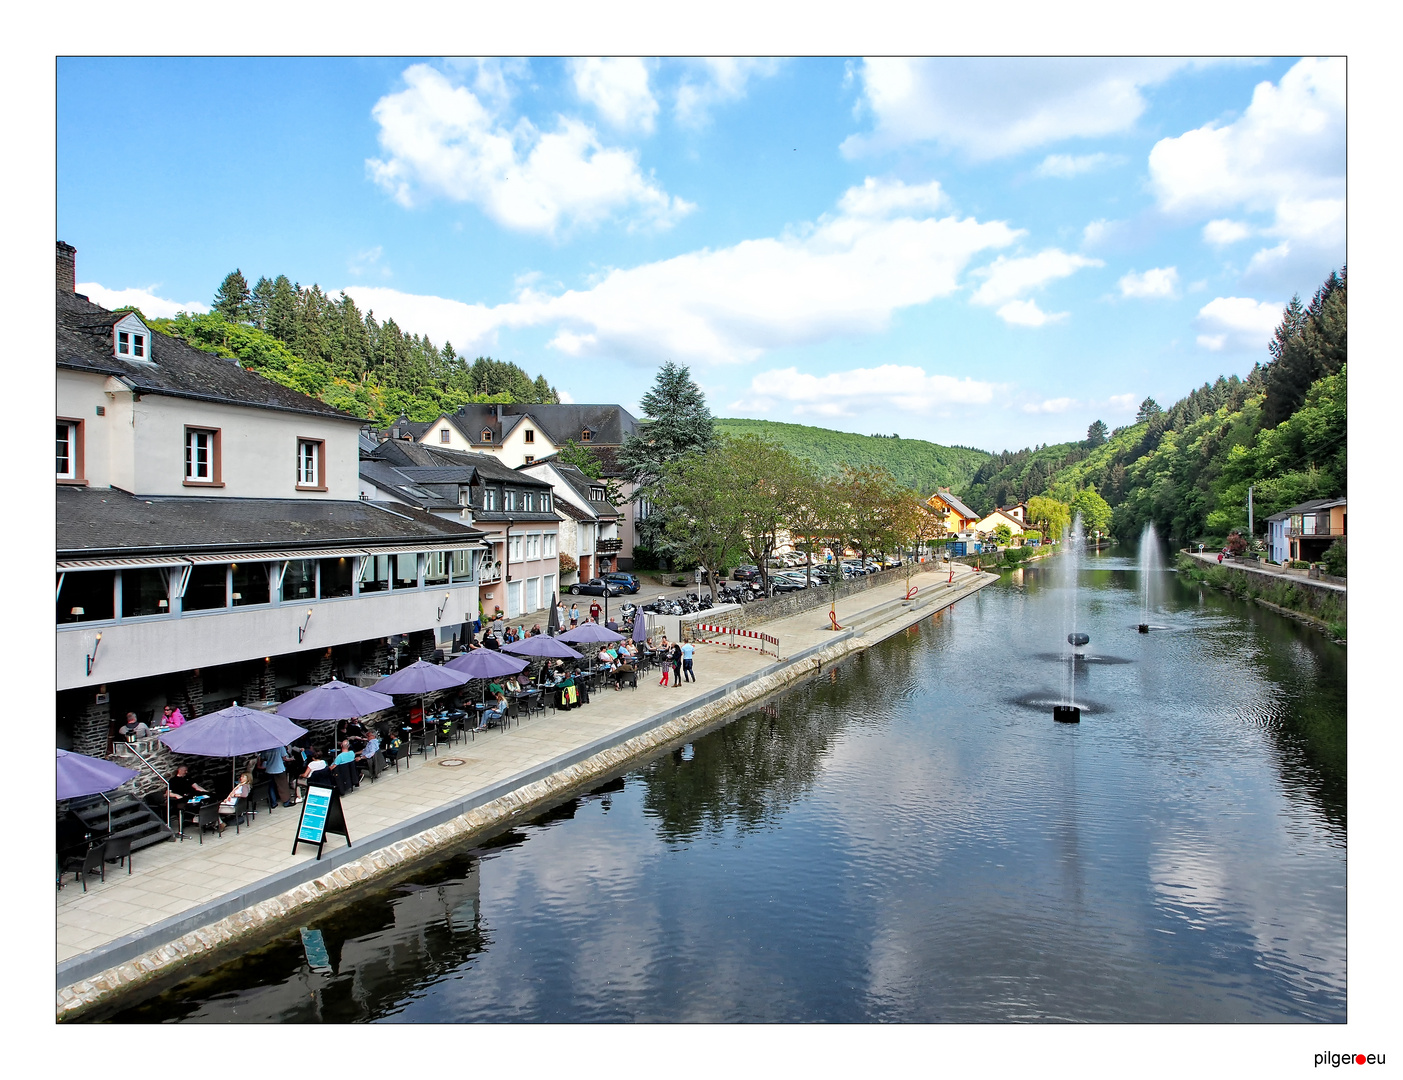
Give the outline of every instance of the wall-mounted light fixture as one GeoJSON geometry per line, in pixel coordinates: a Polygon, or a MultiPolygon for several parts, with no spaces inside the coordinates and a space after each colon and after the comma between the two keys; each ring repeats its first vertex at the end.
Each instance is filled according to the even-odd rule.
{"type": "MultiPolygon", "coordinates": [[[[102,640],[102,633],[98,632],[95,636],[92,652],[86,656],[86,674],[90,676],[92,672],[96,656],[102,640]]],[[[82,609],[74,609],[81,614],[82,609]]]]}
{"type": "Polygon", "coordinates": [[[437,613],[437,618],[440,622],[444,612],[450,600],[450,592],[445,591],[443,602],[438,608],[437,613]]]}
{"type": "Polygon", "coordinates": [[[306,618],[303,625],[298,630],[298,639],[300,645],[303,641],[307,627],[313,614],[313,609],[309,608],[307,611],[306,618]]]}

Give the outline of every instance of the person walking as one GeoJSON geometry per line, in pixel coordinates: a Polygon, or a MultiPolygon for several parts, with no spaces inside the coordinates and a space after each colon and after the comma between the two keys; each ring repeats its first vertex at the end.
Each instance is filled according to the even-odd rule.
{"type": "Polygon", "coordinates": [[[579,622],[579,609],[577,603],[572,602],[569,613],[569,618],[570,628],[573,629],[577,627],[579,622]]]}
{"type": "Polygon", "coordinates": [[[665,635],[661,639],[659,649],[659,653],[661,660],[661,677],[658,684],[666,688],[669,684],[669,677],[671,668],[670,664],[671,652],[669,643],[665,635]]]}
{"type": "Polygon", "coordinates": [[[681,647],[681,651],[683,671],[683,675],[686,681],[696,682],[693,669],[694,645],[690,642],[686,642],[681,647]]]}
{"type": "Polygon", "coordinates": [[[673,673],[674,685],[680,688],[682,681],[682,666],[683,654],[681,645],[675,642],[672,647],[670,659],[673,673]]]}
{"type": "Polygon", "coordinates": [[[596,599],[591,604],[589,610],[590,621],[597,624],[602,610],[600,605],[596,599]]]}

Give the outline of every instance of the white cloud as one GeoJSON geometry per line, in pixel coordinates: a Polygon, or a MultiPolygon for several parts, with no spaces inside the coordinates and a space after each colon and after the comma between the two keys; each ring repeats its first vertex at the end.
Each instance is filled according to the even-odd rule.
{"type": "Polygon", "coordinates": [[[436,342],[449,333],[458,349],[489,347],[500,326],[555,325],[552,347],[573,357],[610,356],[652,365],[661,356],[699,363],[752,362],[771,349],[881,332],[895,311],[954,294],[969,262],[980,253],[1009,246],[1024,234],[1003,222],[899,213],[900,208],[928,205],[938,196],[932,188],[877,182],[850,189],[839,202],[862,213],[837,212],[776,237],[746,240],[726,248],[700,250],[626,269],[609,269],[587,288],[551,293],[526,283],[513,301],[493,307],[355,286],[346,290],[358,303],[428,333],[436,342]]]}
{"type": "Polygon", "coordinates": [[[1064,397],[1045,400],[1037,403],[1027,403],[1022,406],[1022,410],[1026,413],[1059,414],[1065,412],[1078,403],[1074,399],[1064,397]]]}
{"type": "Polygon", "coordinates": [[[1175,298],[1179,278],[1177,269],[1173,266],[1164,268],[1154,268],[1139,274],[1132,271],[1121,278],[1118,283],[1122,296],[1133,298],[1175,298]]]}
{"type": "Polygon", "coordinates": [[[1130,129],[1147,106],[1141,89],[1159,83],[1190,62],[1170,59],[1068,58],[869,58],[861,65],[862,101],[876,120],[872,134],[850,136],[841,146],[848,158],[916,142],[935,141],[979,159],[1000,157],[1068,138],[1105,136],[1130,129]]]}
{"type": "Polygon", "coordinates": [[[1211,245],[1220,247],[1229,245],[1251,236],[1253,232],[1252,227],[1246,223],[1229,219],[1214,219],[1204,224],[1202,236],[1205,242],[1211,245]]]}
{"type": "Polygon", "coordinates": [[[690,127],[699,127],[709,120],[711,110],[718,105],[738,100],[744,96],[752,79],[773,76],[779,69],[779,60],[767,58],[715,57],[699,59],[693,66],[693,70],[683,77],[676,92],[675,116],[679,124],[690,127]]]}
{"type": "Polygon", "coordinates": [[[593,128],[579,120],[559,115],[554,131],[540,131],[525,116],[508,124],[509,76],[499,68],[479,67],[477,82],[482,97],[427,64],[416,64],[404,71],[405,89],[382,97],[372,109],[385,157],[366,160],[368,175],[406,208],[436,197],[475,204],[500,225],[514,230],[554,235],[564,226],[592,224],[615,216],[627,219],[632,226],[668,227],[696,207],[668,193],[642,173],[635,153],[602,145],[593,128]]]}
{"type": "MultiPolygon", "coordinates": [[[[347,270],[352,276],[359,277],[373,269],[377,269],[377,265],[383,254],[383,248],[380,244],[375,247],[356,253],[348,263],[347,270]]],[[[391,277],[391,272],[388,267],[380,266],[377,271],[381,277],[391,277]]]]}
{"type": "Polygon", "coordinates": [[[1242,350],[1264,349],[1280,322],[1284,304],[1239,297],[1218,297],[1199,310],[1198,321],[1203,332],[1197,338],[1197,344],[1211,351],[1219,351],[1229,347],[1242,350]]]}
{"type": "Polygon", "coordinates": [[[819,376],[801,372],[795,367],[764,372],[752,378],[749,400],[737,404],[750,411],[769,411],[775,403],[791,404],[795,415],[847,416],[876,409],[895,409],[906,412],[941,415],[955,406],[988,404],[994,398],[996,384],[938,374],[928,374],[921,367],[889,364],[871,368],[858,368],[819,376]]]}
{"type": "Polygon", "coordinates": [[[1269,270],[1279,265],[1287,260],[1291,254],[1291,244],[1287,241],[1283,241],[1273,247],[1261,249],[1255,253],[1250,260],[1247,269],[1247,274],[1253,274],[1269,270]]]}
{"type": "Polygon", "coordinates": [[[1105,219],[1098,219],[1087,224],[1083,230],[1082,247],[1093,248],[1099,246],[1120,229],[1123,223],[1105,219]]]}
{"type": "MultiPolygon", "coordinates": [[[[1161,208],[1174,214],[1236,210],[1272,214],[1272,223],[1262,231],[1287,241],[1342,251],[1344,238],[1345,180],[1345,60],[1307,58],[1297,62],[1276,84],[1261,82],[1254,90],[1250,105],[1236,121],[1222,126],[1215,122],[1157,143],[1148,156],[1151,184],[1161,208]]],[[[1213,243],[1240,237],[1230,222],[1214,221],[1205,230],[1205,239],[1213,243]]]]}
{"type": "Polygon", "coordinates": [[[867,177],[862,187],[852,187],[840,198],[839,207],[843,213],[857,217],[887,216],[898,211],[933,211],[941,208],[947,201],[938,181],[909,187],[901,181],[885,181],[867,177]]]}
{"type": "Polygon", "coordinates": [[[637,130],[651,134],[659,107],[650,87],[648,66],[640,57],[586,58],[571,60],[569,66],[576,92],[581,99],[591,103],[610,124],[621,130],[637,130]]]}
{"type": "Polygon", "coordinates": [[[152,290],[160,286],[153,285],[146,288],[109,289],[95,282],[76,284],[76,292],[87,296],[95,303],[110,310],[122,307],[136,307],[148,318],[172,318],[181,310],[192,314],[206,313],[211,309],[206,305],[196,301],[183,303],[158,296],[152,290]]]}
{"type": "Polygon", "coordinates": [[[1058,322],[1066,319],[1070,313],[1065,312],[1053,313],[1044,313],[1033,299],[1011,301],[998,308],[996,314],[1008,324],[1037,328],[1051,322],[1058,322]]]}
{"type": "Polygon", "coordinates": [[[567,391],[561,389],[557,389],[557,395],[561,404],[572,404],[576,403],[575,398],[567,391]]]}
{"type": "Polygon", "coordinates": [[[1119,164],[1125,160],[1121,157],[1100,152],[1084,155],[1054,154],[1048,155],[1034,170],[1034,175],[1045,178],[1071,178],[1097,169],[1103,166],[1119,164]]]}
{"type": "Polygon", "coordinates": [[[1138,410],[1137,395],[1132,393],[1109,396],[1106,402],[1107,407],[1120,413],[1131,413],[1138,410]]]}
{"type": "Polygon", "coordinates": [[[993,263],[972,272],[973,276],[982,277],[986,280],[971,298],[973,303],[988,306],[998,305],[1072,274],[1080,268],[1104,266],[1101,260],[1050,248],[1033,256],[1010,258],[1000,255],[993,263]]]}

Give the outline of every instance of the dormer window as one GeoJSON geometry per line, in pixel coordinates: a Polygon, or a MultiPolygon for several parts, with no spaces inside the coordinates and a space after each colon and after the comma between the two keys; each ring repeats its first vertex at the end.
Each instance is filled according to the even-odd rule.
{"type": "Polygon", "coordinates": [[[590,429],[586,428],[582,430],[581,439],[582,442],[588,442],[592,441],[593,433],[590,429]]]}
{"type": "Polygon", "coordinates": [[[600,487],[591,487],[591,499],[594,501],[604,502],[606,498],[606,493],[604,488],[600,487]]]}
{"type": "Polygon", "coordinates": [[[130,361],[148,362],[150,358],[150,332],[135,314],[129,314],[114,324],[114,357],[130,361]]]}
{"type": "Polygon", "coordinates": [[[492,443],[492,433],[490,429],[483,429],[481,436],[481,442],[486,443],[492,443]]]}

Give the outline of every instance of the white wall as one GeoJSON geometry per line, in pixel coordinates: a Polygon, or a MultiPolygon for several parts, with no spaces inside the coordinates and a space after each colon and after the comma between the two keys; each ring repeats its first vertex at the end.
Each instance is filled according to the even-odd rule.
{"type": "Polygon", "coordinates": [[[89,486],[100,487],[116,486],[131,491],[135,467],[131,394],[123,388],[120,394],[108,394],[103,389],[110,383],[106,375],[58,368],[56,380],[56,415],[82,421],[85,446],[84,474],[89,486]],[[104,408],[106,416],[97,416],[97,407],[104,408]]]}
{"type": "Polygon", "coordinates": [[[57,689],[81,687],[318,648],[432,628],[450,627],[477,617],[477,586],[464,584],[317,601],[185,614],[178,618],[161,617],[95,626],[65,624],[57,628],[57,689]],[[86,661],[99,631],[102,637],[91,675],[86,674],[86,661]],[[298,641],[298,628],[304,624],[308,607],[314,610],[303,641],[298,641]],[[451,596],[440,620],[437,613],[447,591],[451,596]]]}
{"type": "Polygon", "coordinates": [[[358,438],[359,422],[146,394],[132,406],[135,472],[133,492],[140,494],[190,495],[205,492],[223,497],[357,499],[360,488],[358,438]],[[184,430],[186,426],[221,428],[221,487],[184,486],[184,430]],[[298,491],[296,485],[296,451],[300,437],[325,441],[325,491],[298,491]]]}

